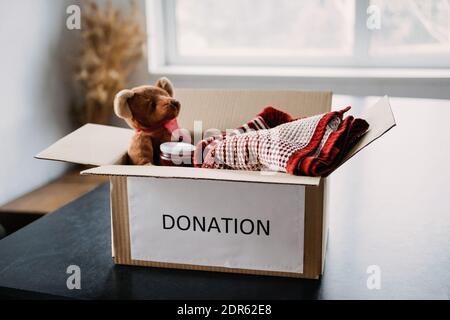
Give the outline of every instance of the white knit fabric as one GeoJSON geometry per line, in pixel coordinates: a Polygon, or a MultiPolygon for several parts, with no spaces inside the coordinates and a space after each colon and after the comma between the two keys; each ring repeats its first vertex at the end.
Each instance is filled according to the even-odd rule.
{"type": "MultiPolygon", "coordinates": [[[[228,136],[221,140],[217,140],[213,142],[211,151],[208,155],[210,159],[204,159],[210,168],[227,168],[239,170],[266,170],[286,172],[287,162],[294,153],[308,146],[320,121],[324,116],[324,114],[301,119],[286,123],[274,128],[254,131],[236,135],[228,136]]],[[[335,116],[328,124],[324,135],[320,143],[319,147],[313,150],[313,155],[318,155],[332,132],[336,131],[341,121],[339,117],[335,116]]]]}

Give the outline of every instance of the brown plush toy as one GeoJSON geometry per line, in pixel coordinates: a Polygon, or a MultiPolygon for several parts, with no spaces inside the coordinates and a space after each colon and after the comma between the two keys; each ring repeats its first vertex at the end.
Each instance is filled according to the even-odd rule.
{"type": "Polygon", "coordinates": [[[136,131],[129,145],[128,154],[131,164],[136,165],[159,164],[159,147],[162,143],[171,141],[172,132],[178,128],[178,124],[176,118],[179,114],[181,105],[177,100],[173,98],[173,85],[167,78],[163,77],[156,82],[154,86],[142,86],[134,88],[130,90],[122,90],[116,96],[114,102],[114,109],[117,116],[125,120],[128,125],[136,131]]]}

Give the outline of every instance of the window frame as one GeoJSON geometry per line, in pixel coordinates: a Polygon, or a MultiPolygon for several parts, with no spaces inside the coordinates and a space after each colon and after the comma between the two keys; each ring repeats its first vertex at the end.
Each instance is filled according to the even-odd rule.
{"type": "Polygon", "coordinates": [[[213,68],[232,68],[236,70],[270,68],[282,68],[286,69],[293,68],[302,69],[339,68],[353,69],[362,68],[400,70],[415,68],[416,69],[429,69],[450,70],[450,54],[433,54],[429,56],[423,55],[402,55],[373,57],[369,57],[369,34],[379,30],[370,30],[366,27],[367,11],[371,0],[355,0],[355,28],[353,54],[349,56],[327,58],[291,57],[251,57],[225,57],[221,56],[215,57],[183,57],[178,54],[176,39],[175,0],[146,0],[146,17],[149,41],[149,70],[159,70],[165,68],[183,70],[187,73],[192,72],[196,67],[213,68]]]}

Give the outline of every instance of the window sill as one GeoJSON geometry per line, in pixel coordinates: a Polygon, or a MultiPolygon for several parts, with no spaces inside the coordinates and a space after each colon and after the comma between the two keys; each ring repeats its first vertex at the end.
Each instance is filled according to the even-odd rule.
{"type": "Polygon", "coordinates": [[[150,68],[151,75],[158,76],[182,76],[231,77],[257,77],[280,78],[297,78],[320,79],[371,79],[375,80],[392,79],[416,79],[427,80],[450,79],[450,69],[433,69],[411,68],[339,68],[307,67],[303,68],[295,67],[257,67],[213,66],[185,66],[171,65],[169,66],[159,66],[150,68]]]}

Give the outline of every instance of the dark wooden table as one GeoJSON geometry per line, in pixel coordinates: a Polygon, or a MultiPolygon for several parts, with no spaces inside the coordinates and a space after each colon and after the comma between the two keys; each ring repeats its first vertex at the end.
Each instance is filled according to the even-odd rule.
{"type": "MultiPolygon", "coordinates": [[[[330,216],[330,228],[325,273],[320,281],[283,278],[120,266],[115,266],[111,259],[109,201],[109,187],[104,185],[56,212],[41,219],[0,241],[0,295],[9,297],[107,299],[235,299],[450,299],[450,293],[450,165],[449,101],[393,98],[391,103],[399,126],[335,172],[328,181],[327,209],[330,216]],[[69,290],[66,285],[68,265],[78,265],[81,269],[81,290],[69,290]],[[371,290],[367,287],[368,269],[372,265],[381,271],[381,288],[371,290]]],[[[359,107],[353,111],[357,114],[375,100],[340,96],[334,99],[334,105],[351,104],[359,107]]]]}

